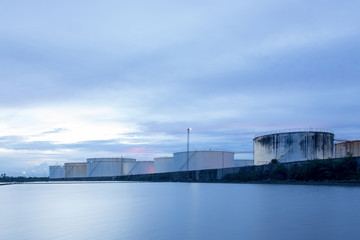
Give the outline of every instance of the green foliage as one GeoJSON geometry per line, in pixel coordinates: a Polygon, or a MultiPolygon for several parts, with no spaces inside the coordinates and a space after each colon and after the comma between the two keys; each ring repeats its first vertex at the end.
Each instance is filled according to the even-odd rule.
{"type": "Polygon", "coordinates": [[[0,182],[34,182],[43,181],[47,181],[50,179],[47,177],[28,177],[28,178],[21,176],[17,177],[13,177],[7,176],[6,177],[0,178],[0,182]]]}
{"type": "Polygon", "coordinates": [[[288,175],[287,169],[282,165],[279,164],[273,168],[270,173],[270,179],[273,180],[286,180],[288,175]]]}
{"type": "Polygon", "coordinates": [[[222,180],[229,181],[238,181],[242,182],[251,181],[278,180],[303,181],[347,181],[351,180],[356,181],[360,179],[360,175],[358,171],[358,164],[356,159],[349,155],[348,157],[341,159],[313,160],[302,162],[283,164],[285,163],[280,163],[274,158],[269,165],[255,166],[252,168],[247,168],[235,174],[228,175],[222,180]]]}
{"type": "Polygon", "coordinates": [[[276,159],[272,159],[270,163],[271,164],[276,164],[280,162],[276,159]]]}

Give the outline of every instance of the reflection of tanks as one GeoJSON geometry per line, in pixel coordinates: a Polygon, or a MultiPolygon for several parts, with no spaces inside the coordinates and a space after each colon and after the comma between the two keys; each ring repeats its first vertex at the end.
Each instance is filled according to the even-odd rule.
{"type": "Polygon", "coordinates": [[[310,130],[308,131],[299,131],[281,132],[264,135],[254,138],[254,164],[257,165],[266,164],[270,163],[272,159],[276,159],[280,162],[288,162],[308,160],[333,158],[334,134],[326,131],[310,130]]]}
{"type": "Polygon", "coordinates": [[[355,140],[357,141],[347,141],[335,144],[335,157],[337,158],[341,158],[349,156],[357,157],[360,156],[360,140],[355,140]]]}

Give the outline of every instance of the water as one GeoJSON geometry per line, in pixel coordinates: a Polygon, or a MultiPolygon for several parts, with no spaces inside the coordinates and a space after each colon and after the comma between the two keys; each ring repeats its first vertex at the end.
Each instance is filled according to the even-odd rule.
{"type": "Polygon", "coordinates": [[[181,183],[119,183],[68,183],[46,184],[24,184],[0,186],[0,239],[78,239],[207,239],[302,239],[360,239],[360,187],[282,185],[181,183]]]}

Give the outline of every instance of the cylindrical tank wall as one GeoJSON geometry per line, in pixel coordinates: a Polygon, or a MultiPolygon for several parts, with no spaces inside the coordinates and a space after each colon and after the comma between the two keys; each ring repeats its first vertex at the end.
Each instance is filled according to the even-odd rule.
{"type": "Polygon", "coordinates": [[[171,172],[176,171],[175,164],[173,160],[173,157],[160,157],[158,158],[154,158],[154,172],[156,173],[171,172]]]}
{"type": "Polygon", "coordinates": [[[124,161],[130,162],[134,162],[137,160],[130,158],[90,158],[88,159],[87,160],[87,176],[90,177],[99,177],[116,176],[120,176],[124,175],[124,161]]]}
{"type": "Polygon", "coordinates": [[[335,157],[337,158],[341,158],[346,157],[350,155],[354,157],[356,157],[360,156],[360,140],[356,140],[358,141],[347,141],[335,144],[335,157]]]}
{"type": "Polygon", "coordinates": [[[75,178],[86,177],[87,175],[87,164],[85,163],[66,163],[64,164],[65,172],[65,178],[75,178]]]}
{"type": "Polygon", "coordinates": [[[49,177],[50,179],[61,178],[65,178],[65,170],[64,166],[60,165],[56,165],[54,166],[49,166],[49,177]]]}
{"type": "Polygon", "coordinates": [[[154,173],[154,161],[125,161],[124,164],[124,175],[130,175],[147,174],[154,173]]]}
{"type": "Polygon", "coordinates": [[[334,137],[334,133],[325,132],[309,131],[307,132],[290,132],[271,134],[261,136],[254,138],[254,165],[261,165],[270,163],[272,159],[276,159],[280,162],[288,162],[308,160],[333,158],[334,137]]]}
{"type": "Polygon", "coordinates": [[[191,151],[189,152],[184,152],[174,153],[174,157],[173,160],[175,165],[176,171],[200,170],[205,169],[209,169],[228,168],[234,166],[234,152],[216,151],[191,151]],[[189,161],[186,160],[189,155],[189,161]]]}

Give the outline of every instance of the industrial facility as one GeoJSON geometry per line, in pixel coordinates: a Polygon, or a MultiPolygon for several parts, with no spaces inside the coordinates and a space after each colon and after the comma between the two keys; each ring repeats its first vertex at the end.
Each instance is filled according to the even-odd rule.
{"type": "Polygon", "coordinates": [[[254,140],[254,165],[269,164],[274,158],[280,162],[287,162],[320,159],[327,159],[333,157],[334,139],[334,135],[332,132],[321,130],[300,130],[296,131],[292,130],[287,132],[276,132],[255,137],[254,140]]]}
{"type": "Polygon", "coordinates": [[[346,141],[335,144],[335,157],[338,158],[346,157],[351,156],[356,157],[360,156],[360,140],[355,140],[357,141],[346,141]]]}
{"type": "MultiPolygon", "coordinates": [[[[86,162],[66,163],[62,167],[61,165],[49,166],[49,179],[108,177],[173,172],[190,171],[210,169],[218,169],[240,167],[268,164],[275,159],[280,163],[289,162],[325,159],[334,158],[334,146],[335,148],[335,157],[340,158],[351,156],[360,156],[360,141],[344,141],[334,145],[334,133],[326,130],[303,129],[301,130],[290,130],[271,132],[255,136],[253,140],[253,159],[234,159],[234,152],[224,151],[189,151],[189,141],[188,144],[188,151],[174,153],[173,156],[158,157],[151,161],[137,161],[133,158],[88,158],[86,162]]],[[[189,129],[188,131],[188,141],[189,139],[189,129]]]]}

